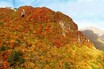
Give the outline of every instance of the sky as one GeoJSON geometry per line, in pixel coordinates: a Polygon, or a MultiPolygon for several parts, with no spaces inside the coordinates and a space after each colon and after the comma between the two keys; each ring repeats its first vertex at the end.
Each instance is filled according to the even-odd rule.
{"type": "MultiPolygon", "coordinates": [[[[55,11],[60,11],[72,18],[74,22],[78,25],[79,29],[83,29],[85,27],[92,27],[90,26],[96,27],[100,29],[104,30],[104,0],[35,0],[37,1],[33,0],[15,0],[15,7],[17,7],[17,8],[21,6],[28,5],[30,5],[36,7],[42,7],[44,6],[49,8],[55,11]],[[32,2],[36,1],[35,2],[35,3],[32,2]]],[[[13,7],[13,0],[0,0],[0,7],[13,7]]]]}

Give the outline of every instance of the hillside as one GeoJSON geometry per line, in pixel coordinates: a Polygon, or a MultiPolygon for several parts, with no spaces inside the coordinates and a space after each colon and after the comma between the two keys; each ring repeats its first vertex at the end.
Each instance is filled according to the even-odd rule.
{"type": "Polygon", "coordinates": [[[80,30],[82,31],[86,30],[90,30],[97,34],[99,36],[100,36],[104,35],[104,31],[100,29],[93,26],[91,27],[86,27],[80,30]]]}
{"type": "Polygon", "coordinates": [[[96,48],[100,50],[103,50],[104,52],[104,40],[103,36],[104,32],[102,30],[92,27],[93,28],[88,28],[84,30],[82,30],[82,33],[88,37],[91,41],[92,42],[93,42],[96,48]]]}
{"type": "Polygon", "coordinates": [[[96,69],[94,68],[100,69],[98,68],[103,69],[104,67],[104,54],[103,52],[96,49],[95,48],[92,42],[90,42],[90,40],[79,31],[78,32],[78,27],[73,21],[70,17],[60,12],[55,12],[45,7],[40,7],[34,8],[30,6],[22,6],[16,11],[6,8],[0,8],[0,51],[0,69],[70,69],[96,69]],[[24,17],[21,17],[22,8],[23,9],[24,9],[26,13],[24,17]]]}
{"type": "Polygon", "coordinates": [[[102,35],[101,38],[104,42],[104,35],[102,35]]]}

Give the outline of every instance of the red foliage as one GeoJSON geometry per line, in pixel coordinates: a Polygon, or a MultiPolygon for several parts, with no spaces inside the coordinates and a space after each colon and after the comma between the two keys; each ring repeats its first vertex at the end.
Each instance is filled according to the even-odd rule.
{"type": "Polygon", "coordinates": [[[2,53],[3,59],[6,60],[8,59],[9,53],[10,52],[5,51],[3,52],[2,53]]]}
{"type": "Polygon", "coordinates": [[[60,40],[56,39],[54,45],[55,43],[55,46],[59,48],[61,45],[61,44],[60,40]]]}
{"type": "Polygon", "coordinates": [[[10,42],[10,48],[14,48],[15,44],[15,42],[16,41],[12,40],[10,42]]]}
{"type": "Polygon", "coordinates": [[[9,62],[5,61],[3,61],[3,69],[8,69],[10,66],[9,62]]]}
{"type": "MultiPolygon", "coordinates": [[[[13,18],[15,19],[9,22],[8,19],[10,19],[9,16],[5,19],[2,21],[7,22],[3,25],[9,27],[13,30],[11,31],[22,32],[22,35],[21,33],[19,34],[18,38],[22,40],[24,36],[23,32],[24,33],[28,33],[31,34],[30,32],[36,36],[41,38],[41,39],[45,37],[47,37],[47,39],[51,41],[55,46],[59,47],[63,45],[68,43],[73,44],[77,44],[79,43],[77,37],[80,36],[81,36],[82,42],[80,43],[87,45],[88,47],[90,43],[91,45],[91,42],[86,42],[86,40],[87,40],[85,36],[80,33],[75,33],[78,32],[78,28],[77,26],[70,17],[60,12],[55,12],[47,8],[43,7],[39,8],[40,7],[34,8],[30,6],[24,6],[20,7],[16,13],[16,18],[13,18]],[[59,23],[61,22],[65,25],[65,29],[63,29],[69,32],[66,32],[64,31],[66,35],[64,38],[62,33],[63,31],[63,30],[59,23]],[[25,17],[21,18],[20,15],[23,9],[25,10],[25,17]],[[31,30],[30,28],[33,24],[33,28],[31,30]],[[70,26],[70,31],[69,29],[70,26]]],[[[10,44],[11,48],[14,48],[15,43],[12,41],[10,41],[10,44]]],[[[10,38],[10,35],[8,34],[5,35],[6,38],[10,38]]],[[[4,12],[4,10],[9,12],[11,15],[11,11],[9,10],[7,10],[3,9],[4,12]]],[[[14,37],[14,41],[17,38],[17,37],[14,37]]],[[[1,46],[3,44],[1,43],[0,43],[1,46]]],[[[4,14],[3,11],[2,14],[4,14]]]]}

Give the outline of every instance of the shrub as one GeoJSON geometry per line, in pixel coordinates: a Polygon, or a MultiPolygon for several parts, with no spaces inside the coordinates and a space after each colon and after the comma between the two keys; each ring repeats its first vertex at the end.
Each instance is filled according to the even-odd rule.
{"type": "Polygon", "coordinates": [[[23,64],[25,60],[24,59],[22,56],[23,55],[19,50],[15,50],[13,51],[12,51],[8,58],[8,63],[9,61],[10,65],[13,65],[17,63],[17,62],[21,64],[22,62],[23,64]]]}
{"type": "Polygon", "coordinates": [[[65,69],[70,69],[70,67],[68,63],[66,61],[65,63],[65,69]]]}
{"type": "Polygon", "coordinates": [[[5,46],[1,46],[0,49],[0,51],[5,51],[5,46]]]}
{"type": "Polygon", "coordinates": [[[5,22],[0,22],[0,25],[3,25],[4,23],[5,22]]]}
{"type": "Polygon", "coordinates": [[[16,12],[14,10],[11,15],[11,17],[13,20],[16,16],[16,12]]]}
{"type": "Polygon", "coordinates": [[[19,60],[20,64],[24,63],[25,61],[23,57],[19,57],[19,60]]]}

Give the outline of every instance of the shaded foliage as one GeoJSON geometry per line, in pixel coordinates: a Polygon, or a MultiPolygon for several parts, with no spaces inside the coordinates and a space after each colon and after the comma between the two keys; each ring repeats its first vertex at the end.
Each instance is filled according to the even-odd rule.
{"type": "Polygon", "coordinates": [[[22,56],[23,54],[22,55],[21,51],[17,50],[13,50],[10,54],[8,58],[8,63],[9,61],[10,65],[13,65],[17,63],[18,61],[21,65],[22,62],[23,64],[25,60],[24,59],[22,56]]]}

